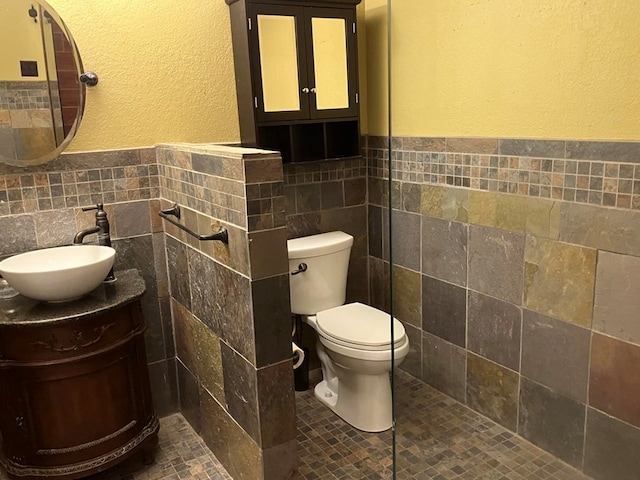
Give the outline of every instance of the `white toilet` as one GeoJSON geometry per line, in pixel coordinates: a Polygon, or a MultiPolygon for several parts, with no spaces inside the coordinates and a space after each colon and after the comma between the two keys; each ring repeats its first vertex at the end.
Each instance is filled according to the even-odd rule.
{"type": "Polygon", "coordinates": [[[319,338],[317,349],[322,367],[323,379],[315,388],[315,397],[353,426],[366,432],[381,432],[392,426],[392,400],[389,373],[391,369],[391,357],[393,348],[395,365],[399,365],[409,351],[409,343],[402,324],[394,318],[394,337],[392,346],[390,316],[384,312],[369,306],[358,303],[344,305],[349,260],[353,237],[343,232],[336,231],[288,240],[291,304],[292,313],[302,316],[303,321],[315,329],[319,338]]]}

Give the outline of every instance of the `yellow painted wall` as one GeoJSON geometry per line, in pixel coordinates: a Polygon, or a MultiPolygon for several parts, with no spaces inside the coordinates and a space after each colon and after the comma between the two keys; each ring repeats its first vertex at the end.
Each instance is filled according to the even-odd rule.
{"type": "MultiPolygon", "coordinates": [[[[640,2],[625,0],[613,2],[609,0],[392,0],[393,135],[513,137],[640,140],[640,2]]],[[[377,134],[386,133],[383,108],[374,109],[369,98],[369,132],[377,134]]],[[[379,64],[380,69],[369,72],[368,81],[385,72],[379,64]]],[[[369,69],[373,62],[368,54],[369,69]]]]}
{"type": "Polygon", "coordinates": [[[113,0],[92,2],[72,0],[49,0],[71,32],[79,48],[85,69],[95,71],[99,76],[99,85],[87,89],[87,104],[80,130],[67,151],[81,151],[146,146],[161,142],[226,142],[239,140],[235,85],[228,5],[222,0],[156,0],[152,2],[113,0]]]}
{"type": "Polygon", "coordinates": [[[12,0],[0,2],[0,81],[40,81],[46,78],[42,40],[42,36],[39,23],[34,22],[32,18],[27,13],[34,1],[31,0],[12,0]],[[21,77],[20,60],[37,61],[39,77],[21,77]]]}

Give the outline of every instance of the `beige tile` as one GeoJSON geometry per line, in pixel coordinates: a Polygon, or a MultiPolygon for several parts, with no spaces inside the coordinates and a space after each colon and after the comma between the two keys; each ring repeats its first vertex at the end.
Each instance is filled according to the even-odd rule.
{"type": "Polygon", "coordinates": [[[520,233],[525,232],[527,220],[527,206],[526,197],[514,195],[500,194],[496,194],[496,227],[502,229],[512,232],[520,233]]]}
{"type": "Polygon", "coordinates": [[[469,220],[469,196],[470,192],[466,189],[428,185],[422,185],[421,204],[420,210],[422,214],[447,220],[466,222],[469,220]]]}
{"type": "Polygon", "coordinates": [[[422,320],[421,295],[421,274],[394,264],[393,269],[393,295],[394,317],[418,327],[421,327],[422,320]]]}
{"type": "Polygon", "coordinates": [[[585,327],[591,326],[596,266],[596,251],[592,249],[529,236],[528,235],[525,247],[524,296],[524,305],[529,309],[585,327]]]}
{"type": "Polygon", "coordinates": [[[224,386],[220,340],[216,334],[203,323],[194,318],[193,325],[194,344],[191,348],[195,348],[195,361],[199,379],[203,387],[209,391],[220,403],[225,404],[224,386]]]}
{"type": "Polygon", "coordinates": [[[526,209],[527,213],[526,224],[526,233],[540,237],[556,240],[559,238],[560,222],[560,202],[540,198],[528,197],[526,200],[526,209]]]}
{"type": "Polygon", "coordinates": [[[209,448],[225,467],[234,480],[263,480],[262,463],[262,450],[244,430],[239,426],[222,406],[213,398],[206,394],[202,394],[201,401],[202,437],[209,448]]]}
{"type": "Polygon", "coordinates": [[[0,128],[10,128],[11,126],[11,118],[10,111],[8,110],[0,110],[0,128]]]}
{"type": "Polygon", "coordinates": [[[497,226],[497,194],[492,192],[476,191],[469,191],[469,212],[468,219],[469,223],[474,224],[492,227],[497,226]]]}

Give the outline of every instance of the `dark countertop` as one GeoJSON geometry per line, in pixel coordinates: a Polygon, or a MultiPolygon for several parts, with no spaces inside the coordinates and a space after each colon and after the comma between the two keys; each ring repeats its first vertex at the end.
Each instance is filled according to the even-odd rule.
{"type": "Polygon", "coordinates": [[[79,299],[63,303],[49,303],[35,300],[19,295],[9,299],[0,299],[0,328],[11,326],[16,327],[44,323],[48,325],[70,321],[78,318],[116,308],[133,301],[140,297],[145,292],[145,283],[137,269],[132,269],[116,272],[117,281],[112,284],[102,284],[90,293],[79,299]]]}

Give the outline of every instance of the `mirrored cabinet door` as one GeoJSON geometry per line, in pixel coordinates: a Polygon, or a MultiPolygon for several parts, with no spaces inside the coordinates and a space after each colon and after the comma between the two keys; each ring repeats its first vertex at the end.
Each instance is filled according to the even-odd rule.
{"type": "Polygon", "coordinates": [[[301,111],[301,105],[299,91],[299,67],[297,55],[297,42],[296,17],[291,15],[279,15],[257,14],[257,22],[260,68],[260,77],[262,81],[262,99],[265,112],[284,111],[301,111]]]}
{"type": "Polygon", "coordinates": [[[316,110],[349,108],[349,95],[346,32],[346,20],[342,18],[311,17],[311,30],[313,57],[314,81],[313,92],[315,96],[316,110]]]}
{"type": "Polygon", "coordinates": [[[310,106],[312,118],[332,118],[357,116],[357,87],[356,42],[355,19],[351,10],[332,8],[307,8],[305,12],[310,38],[307,50],[309,72],[308,77],[312,83],[311,87],[310,106]]]}
{"type": "Polygon", "coordinates": [[[274,5],[259,5],[250,17],[254,85],[255,97],[254,101],[259,121],[290,120],[309,118],[309,96],[302,90],[308,90],[307,85],[306,60],[304,56],[304,23],[303,8],[274,5]]]}
{"type": "Polygon", "coordinates": [[[251,42],[254,85],[254,103],[258,122],[273,122],[293,120],[305,120],[357,116],[355,24],[352,11],[348,9],[289,6],[258,4],[251,9],[249,23],[251,42]]]}

